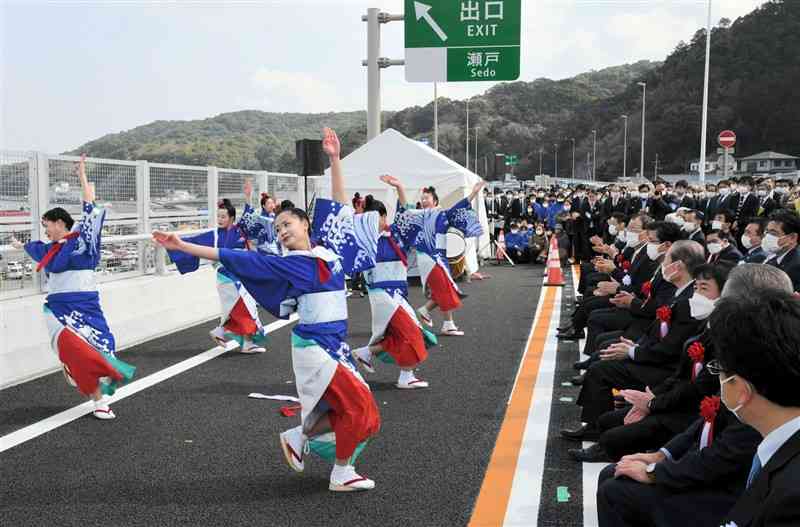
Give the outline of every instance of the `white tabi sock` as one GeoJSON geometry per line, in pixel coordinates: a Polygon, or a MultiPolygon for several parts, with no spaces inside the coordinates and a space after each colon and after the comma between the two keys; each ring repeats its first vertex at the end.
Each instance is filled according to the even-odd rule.
{"type": "Polygon", "coordinates": [[[412,381],[416,379],[413,371],[401,370],[398,381],[398,383],[407,384],[412,381]]]}
{"type": "Polygon", "coordinates": [[[445,331],[458,329],[457,328],[455,324],[454,321],[449,320],[445,320],[443,323],[442,330],[445,331]]]}
{"type": "Polygon", "coordinates": [[[355,470],[353,465],[346,465],[342,466],[334,464],[331,474],[331,479],[332,479],[341,483],[353,478],[354,473],[355,475],[355,470]]]}

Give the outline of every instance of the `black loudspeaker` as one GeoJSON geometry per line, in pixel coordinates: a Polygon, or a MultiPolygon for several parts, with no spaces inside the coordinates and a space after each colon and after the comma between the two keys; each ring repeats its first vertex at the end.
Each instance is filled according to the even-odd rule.
{"type": "Polygon", "coordinates": [[[322,175],[324,171],[322,144],[321,140],[308,139],[296,140],[296,158],[301,166],[300,176],[305,177],[309,176],[322,175]]]}

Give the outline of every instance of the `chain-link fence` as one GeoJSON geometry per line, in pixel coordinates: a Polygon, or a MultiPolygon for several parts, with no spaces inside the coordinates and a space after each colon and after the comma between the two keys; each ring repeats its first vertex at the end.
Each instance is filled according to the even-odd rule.
{"type": "MultiPolygon", "coordinates": [[[[148,237],[153,230],[174,231],[198,231],[215,224],[217,201],[227,197],[241,214],[245,202],[244,183],[249,179],[253,184],[253,205],[257,207],[260,192],[268,192],[279,201],[288,199],[301,208],[305,204],[303,179],[294,175],[211,167],[191,166],[92,158],[86,158],[86,176],[95,189],[96,202],[108,210],[104,227],[100,262],[96,270],[99,282],[158,272],[170,266],[164,251],[158,251],[148,237]]],[[[25,252],[12,247],[12,241],[47,240],[40,225],[40,215],[53,207],[62,207],[75,217],[80,216],[82,195],[77,170],[78,157],[19,151],[0,150],[0,300],[40,293],[45,290],[45,280],[37,278],[36,265],[25,252]]],[[[309,198],[314,197],[317,184],[309,178],[309,198]]]]}

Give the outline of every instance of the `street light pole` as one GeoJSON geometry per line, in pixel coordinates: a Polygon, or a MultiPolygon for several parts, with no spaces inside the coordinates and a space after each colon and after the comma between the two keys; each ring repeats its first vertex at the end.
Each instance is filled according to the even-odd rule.
{"type": "Polygon", "coordinates": [[[437,152],[439,151],[438,128],[438,89],[437,84],[438,83],[434,82],[434,148],[437,152]]]}
{"type": "Polygon", "coordinates": [[[701,134],[701,144],[699,174],[699,184],[705,185],[705,171],[707,132],[708,97],[709,85],[710,46],[711,36],[711,0],[708,0],[708,14],[707,21],[706,46],[704,83],[701,134]]]}
{"type": "Polygon", "coordinates": [[[645,124],[646,102],[646,82],[638,82],[637,84],[643,88],[642,97],[642,119],[641,142],[641,150],[640,173],[640,178],[644,179],[645,177],[644,169],[645,157],[645,124]]]}
{"type": "Polygon", "coordinates": [[[591,180],[596,182],[596,177],[595,173],[596,169],[596,141],[597,133],[596,129],[592,130],[593,140],[592,164],[591,180]]]}
{"type": "Polygon", "coordinates": [[[539,152],[539,173],[540,177],[542,175],[543,165],[542,166],[543,160],[543,148],[540,147],[539,152]]]}
{"type": "Polygon", "coordinates": [[[469,128],[469,103],[470,101],[468,97],[466,100],[466,153],[465,166],[468,171],[469,169],[469,128]]]}
{"type": "Polygon", "coordinates": [[[623,161],[623,178],[625,178],[627,173],[626,171],[627,167],[627,135],[628,115],[623,115],[621,116],[624,121],[624,138],[623,161]]]}
{"type": "Polygon", "coordinates": [[[575,138],[571,138],[572,146],[572,179],[575,179],[575,138]]]}
{"type": "Polygon", "coordinates": [[[558,145],[554,143],[554,177],[558,179],[558,149],[557,151],[558,145]]]}
{"type": "Polygon", "coordinates": [[[476,126],[474,130],[475,130],[475,140],[474,167],[475,172],[477,175],[478,169],[478,127],[476,126]]]}

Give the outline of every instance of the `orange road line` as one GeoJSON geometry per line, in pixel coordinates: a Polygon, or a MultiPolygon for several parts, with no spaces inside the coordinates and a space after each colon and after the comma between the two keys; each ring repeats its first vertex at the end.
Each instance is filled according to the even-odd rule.
{"type": "Polygon", "coordinates": [[[469,525],[471,527],[491,527],[503,525],[527,421],[540,364],[553,311],[557,288],[542,288],[544,298],[539,317],[529,339],[517,383],[506,412],[476,503],[469,525]]]}

